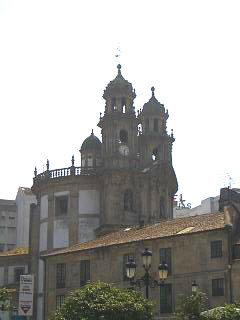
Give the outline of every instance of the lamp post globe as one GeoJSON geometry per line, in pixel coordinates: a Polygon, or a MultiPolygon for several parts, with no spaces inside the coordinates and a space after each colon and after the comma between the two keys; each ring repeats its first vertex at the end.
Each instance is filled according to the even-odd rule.
{"type": "Polygon", "coordinates": [[[133,259],[134,258],[130,258],[128,262],[126,264],[126,272],[127,278],[131,279],[134,278],[136,269],[136,264],[133,259]]]}
{"type": "Polygon", "coordinates": [[[164,262],[160,264],[158,268],[159,272],[159,278],[161,282],[165,282],[163,281],[166,280],[168,276],[168,265],[164,262]]]}
{"type": "Polygon", "coordinates": [[[145,249],[142,254],[142,257],[143,265],[145,269],[145,270],[149,270],[151,266],[152,254],[153,253],[149,250],[147,249],[149,248],[145,248],[145,249]]]}

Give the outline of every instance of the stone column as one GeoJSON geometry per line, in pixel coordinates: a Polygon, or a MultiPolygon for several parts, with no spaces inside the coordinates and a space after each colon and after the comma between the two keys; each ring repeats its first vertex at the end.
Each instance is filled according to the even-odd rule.
{"type": "Polygon", "coordinates": [[[48,251],[53,249],[53,245],[54,229],[54,219],[55,215],[54,208],[54,193],[52,192],[51,191],[48,195],[48,221],[47,238],[47,249],[48,251]]]}

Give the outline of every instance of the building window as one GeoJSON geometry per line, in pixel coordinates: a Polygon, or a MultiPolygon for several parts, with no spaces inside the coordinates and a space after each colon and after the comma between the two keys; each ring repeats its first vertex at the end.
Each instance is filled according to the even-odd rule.
{"type": "Polygon", "coordinates": [[[116,109],[116,99],[114,96],[111,101],[111,105],[112,111],[115,111],[116,109]]]}
{"type": "Polygon", "coordinates": [[[223,257],[222,256],[222,241],[220,240],[216,240],[218,241],[211,241],[211,258],[223,257]]]}
{"type": "Polygon", "coordinates": [[[160,264],[165,263],[168,265],[168,275],[171,275],[172,271],[172,261],[171,252],[171,248],[160,248],[160,252],[159,250],[160,256],[160,264]]]}
{"type": "Polygon", "coordinates": [[[119,138],[121,143],[127,143],[128,141],[128,132],[127,131],[122,129],[121,131],[120,129],[119,138]]]}
{"type": "Polygon", "coordinates": [[[238,244],[237,244],[233,246],[233,258],[236,259],[240,259],[240,245],[238,244]]]}
{"type": "Polygon", "coordinates": [[[172,285],[170,284],[165,284],[162,286],[160,286],[160,312],[161,314],[168,313],[172,313],[172,285]]]}
{"type": "Polygon", "coordinates": [[[59,288],[65,288],[66,284],[66,264],[64,263],[60,263],[62,264],[57,264],[56,281],[56,287],[59,288]]]}
{"type": "Polygon", "coordinates": [[[127,211],[133,211],[133,194],[132,190],[129,189],[125,191],[124,194],[124,210],[127,211]]]}
{"type": "Polygon", "coordinates": [[[134,259],[134,254],[132,253],[127,253],[129,254],[124,254],[123,257],[123,281],[125,281],[130,280],[127,278],[126,267],[126,263],[131,259],[135,260],[134,259]]]}
{"type": "Polygon", "coordinates": [[[4,252],[4,249],[5,245],[4,244],[0,244],[0,252],[4,252]]]}
{"type": "Polygon", "coordinates": [[[122,97],[121,100],[122,112],[125,113],[126,113],[126,101],[125,97],[122,97]]]}
{"type": "Polygon", "coordinates": [[[84,260],[80,261],[80,286],[84,286],[87,282],[88,281],[90,280],[90,260],[84,260]]]}
{"type": "Polygon", "coordinates": [[[153,161],[157,160],[158,156],[158,150],[156,147],[154,150],[153,148],[152,155],[152,159],[153,161]]]}
{"type": "Polygon", "coordinates": [[[13,244],[8,244],[7,247],[8,252],[9,251],[15,248],[15,245],[13,244]]]}
{"type": "Polygon", "coordinates": [[[65,295],[57,295],[56,298],[56,309],[61,308],[61,307],[64,303],[65,299],[65,295]]]}
{"type": "Polygon", "coordinates": [[[66,215],[68,210],[68,196],[57,196],[59,197],[55,197],[55,216],[66,215]]]}
{"type": "Polygon", "coordinates": [[[154,119],[154,132],[158,132],[158,119],[154,119]]]}
{"type": "Polygon", "coordinates": [[[14,279],[15,283],[21,282],[20,281],[20,276],[24,274],[25,274],[25,268],[23,267],[16,267],[18,268],[14,268],[14,279]]]}
{"type": "Polygon", "coordinates": [[[212,282],[212,296],[224,296],[224,279],[222,278],[218,278],[220,279],[213,279],[212,282]]]}

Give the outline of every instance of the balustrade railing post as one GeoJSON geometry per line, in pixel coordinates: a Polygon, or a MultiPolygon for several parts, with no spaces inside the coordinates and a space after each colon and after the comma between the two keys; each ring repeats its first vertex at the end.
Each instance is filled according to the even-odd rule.
{"type": "Polygon", "coordinates": [[[74,161],[74,156],[73,154],[71,161],[72,162],[72,166],[70,168],[70,175],[75,175],[75,168],[74,164],[75,160],[74,161]]]}

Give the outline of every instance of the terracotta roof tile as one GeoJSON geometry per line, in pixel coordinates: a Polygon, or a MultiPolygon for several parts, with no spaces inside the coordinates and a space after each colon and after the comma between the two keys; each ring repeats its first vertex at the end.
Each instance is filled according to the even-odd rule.
{"type": "Polygon", "coordinates": [[[225,228],[224,213],[213,213],[215,214],[210,214],[187,217],[173,219],[171,220],[166,220],[155,224],[147,225],[140,229],[139,226],[129,227],[118,231],[101,237],[89,242],[81,243],[74,245],[70,247],[47,254],[42,256],[43,257],[52,256],[74,252],[103,247],[111,246],[133,242],[150,239],[162,238],[172,236],[180,236],[183,234],[192,234],[192,233],[208,231],[213,230],[225,228]]]}
{"type": "Polygon", "coordinates": [[[25,255],[29,253],[29,249],[24,247],[17,247],[19,248],[15,248],[15,249],[3,252],[0,253],[0,257],[5,256],[10,256],[25,255]]]}

